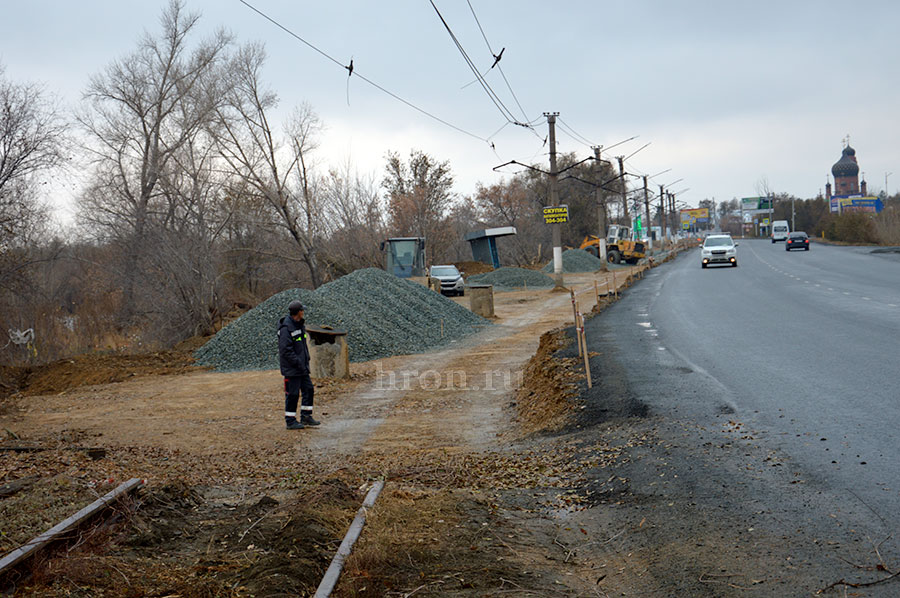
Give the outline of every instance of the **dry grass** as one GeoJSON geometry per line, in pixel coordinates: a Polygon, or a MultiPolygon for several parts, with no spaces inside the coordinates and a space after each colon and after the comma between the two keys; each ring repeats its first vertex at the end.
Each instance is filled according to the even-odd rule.
{"type": "Polygon", "coordinates": [[[459,543],[454,538],[454,533],[460,529],[461,514],[458,509],[459,499],[449,490],[429,491],[395,488],[384,491],[369,514],[365,531],[347,562],[342,578],[339,595],[343,597],[384,596],[386,591],[401,587],[418,577],[423,580],[428,574],[453,565],[458,556],[453,546],[459,543]]]}

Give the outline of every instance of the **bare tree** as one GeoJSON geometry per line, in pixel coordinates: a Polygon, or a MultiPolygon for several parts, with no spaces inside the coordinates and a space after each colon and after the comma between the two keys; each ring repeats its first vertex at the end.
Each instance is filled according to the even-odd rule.
{"type": "Polygon", "coordinates": [[[323,205],[323,215],[328,238],[324,247],[323,256],[333,275],[347,274],[358,268],[379,266],[381,259],[379,245],[386,235],[386,225],[382,203],[374,177],[365,177],[354,171],[348,159],[340,168],[331,168],[322,183],[323,205]]]}
{"type": "Polygon", "coordinates": [[[221,271],[222,266],[220,238],[230,217],[229,206],[224,200],[226,182],[218,172],[218,156],[211,138],[197,135],[173,153],[170,167],[163,171],[160,184],[165,210],[152,220],[149,230],[148,245],[157,249],[148,255],[148,276],[156,282],[152,286],[154,301],[148,308],[158,323],[154,328],[158,339],[165,342],[177,341],[185,336],[210,333],[224,306],[221,271]]]}
{"type": "Polygon", "coordinates": [[[502,245],[509,248],[515,263],[519,265],[528,265],[540,260],[539,249],[542,242],[545,247],[549,244],[550,239],[548,227],[544,225],[540,213],[541,203],[529,187],[527,179],[522,176],[516,176],[508,181],[503,181],[488,187],[478,186],[475,200],[488,226],[514,226],[518,233],[502,245]]]}
{"type": "MultiPolygon", "coordinates": [[[[47,338],[43,315],[42,267],[56,260],[59,254],[59,244],[52,241],[47,216],[48,210],[42,201],[40,193],[47,176],[65,160],[67,124],[59,113],[53,100],[38,84],[12,81],[6,78],[4,68],[0,64],[0,329],[16,331],[37,328],[38,338],[47,338]]],[[[36,357],[33,344],[12,345],[8,342],[1,352],[5,361],[31,360],[36,357]]]]}
{"type": "Polygon", "coordinates": [[[220,132],[218,136],[219,149],[234,176],[240,179],[243,188],[255,199],[268,205],[299,250],[300,258],[307,266],[313,286],[318,287],[322,281],[318,259],[318,234],[321,228],[320,213],[311,157],[317,146],[317,136],[321,130],[321,123],[311,108],[305,105],[296,109],[286,125],[284,137],[279,139],[270,121],[270,114],[278,105],[277,95],[263,87],[260,73],[267,56],[261,44],[249,44],[239,50],[230,64],[226,105],[218,111],[220,132]]]}
{"type": "Polygon", "coordinates": [[[446,218],[455,197],[452,191],[453,180],[448,161],[440,162],[420,150],[412,150],[407,162],[402,161],[397,153],[389,152],[382,186],[386,191],[391,226],[396,234],[425,237],[435,259],[439,259],[444,251],[452,244],[451,233],[452,228],[446,218]]]}
{"type": "Polygon", "coordinates": [[[96,181],[82,203],[82,214],[86,222],[107,238],[121,245],[123,253],[121,276],[124,323],[128,323],[138,311],[136,289],[145,272],[146,257],[154,250],[147,245],[152,218],[165,218],[166,200],[160,189],[161,178],[175,167],[174,157],[190,140],[204,131],[221,96],[220,81],[217,70],[230,43],[230,37],[222,31],[190,48],[189,39],[199,20],[199,15],[186,13],[182,0],[171,0],[160,17],[161,32],[157,37],[146,32],[139,41],[137,50],[123,59],[114,62],[91,80],[85,95],[89,107],[78,118],[93,141],[91,148],[96,169],[96,181]]]}
{"type": "MultiPolygon", "coordinates": [[[[60,165],[64,159],[67,127],[53,102],[39,85],[31,83],[17,83],[6,79],[4,66],[0,65],[0,256],[6,259],[15,247],[21,247],[24,240],[41,219],[41,208],[38,204],[37,187],[41,181],[40,177],[60,165]]],[[[10,273],[4,270],[0,276],[10,273]]]]}

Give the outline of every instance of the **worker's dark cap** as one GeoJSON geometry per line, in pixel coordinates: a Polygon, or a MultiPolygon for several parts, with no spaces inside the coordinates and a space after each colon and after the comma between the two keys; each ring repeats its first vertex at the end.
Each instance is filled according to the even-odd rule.
{"type": "Polygon", "coordinates": [[[288,310],[290,315],[295,315],[301,311],[304,311],[304,307],[300,301],[295,300],[291,302],[288,306],[288,310]]]}

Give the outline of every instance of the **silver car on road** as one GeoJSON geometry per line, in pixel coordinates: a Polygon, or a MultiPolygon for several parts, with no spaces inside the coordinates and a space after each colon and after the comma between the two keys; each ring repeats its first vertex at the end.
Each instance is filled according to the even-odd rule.
{"type": "Polygon", "coordinates": [[[713,234],[706,237],[701,248],[701,267],[706,269],[708,265],[717,264],[725,264],[737,268],[736,249],[737,245],[733,240],[731,236],[726,234],[713,234]]]}

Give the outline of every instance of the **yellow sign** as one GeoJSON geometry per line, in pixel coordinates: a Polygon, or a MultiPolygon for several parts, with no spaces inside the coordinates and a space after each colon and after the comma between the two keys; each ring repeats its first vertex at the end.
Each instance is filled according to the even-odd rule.
{"type": "Polygon", "coordinates": [[[681,210],[682,220],[701,220],[709,218],[709,208],[701,208],[699,209],[685,209],[681,210]]]}
{"type": "Polygon", "coordinates": [[[568,205],[560,205],[558,206],[549,206],[543,207],[543,216],[546,224],[567,223],[568,221],[568,205]]]}

